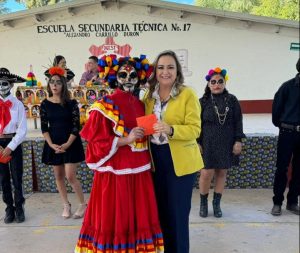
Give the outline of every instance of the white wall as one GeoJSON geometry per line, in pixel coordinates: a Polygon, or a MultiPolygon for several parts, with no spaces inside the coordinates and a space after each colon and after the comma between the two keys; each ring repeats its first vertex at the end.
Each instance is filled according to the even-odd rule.
{"type": "Polygon", "coordinates": [[[42,16],[47,20],[33,25],[32,16],[14,23],[14,28],[0,26],[0,46],[1,50],[0,57],[1,66],[5,66],[13,72],[26,77],[31,63],[38,80],[45,84],[43,73],[57,54],[63,54],[66,58],[68,67],[74,71],[76,75],[75,81],[77,84],[84,69],[84,65],[90,55],[89,48],[93,44],[99,46],[104,43],[106,37],[96,37],[92,32],[89,38],[68,38],[62,33],[37,33],[37,25],[47,25],[58,24],[70,26],[72,24],[77,31],[78,24],[86,23],[91,24],[114,23],[128,24],[131,28],[133,23],[162,23],[167,25],[169,31],[153,32],[140,32],[139,36],[133,37],[124,37],[122,33],[114,38],[116,44],[121,45],[128,44],[132,46],[131,56],[146,54],[152,61],[160,51],[167,49],[178,50],[182,49],[187,50],[188,75],[185,82],[196,89],[200,97],[206,84],[204,78],[209,68],[219,66],[227,69],[229,73],[228,89],[241,100],[271,99],[281,83],[293,77],[296,73],[295,66],[299,52],[289,50],[291,42],[299,42],[298,29],[282,28],[279,33],[275,33],[275,27],[263,24],[254,24],[247,28],[244,22],[224,19],[215,23],[214,18],[198,14],[192,14],[182,19],[178,18],[178,13],[168,10],[160,9],[148,15],[145,7],[128,4],[124,4],[118,9],[115,5],[104,9],[97,5],[89,6],[78,9],[75,16],[71,16],[65,11],[60,11],[42,16]],[[190,30],[185,32],[170,31],[171,23],[176,23],[182,28],[185,23],[191,23],[190,30]]]}

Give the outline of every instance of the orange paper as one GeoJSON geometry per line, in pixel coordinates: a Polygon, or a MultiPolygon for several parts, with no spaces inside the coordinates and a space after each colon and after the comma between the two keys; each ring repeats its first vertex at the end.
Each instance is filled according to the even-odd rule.
{"type": "Polygon", "coordinates": [[[11,156],[7,156],[5,157],[1,156],[0,159],[0,163],[6,164],[7,163],[11,160],[12,157],[11,156]]]}
{"type": "Polygon", "coordinates": [[[150,135],[154,133],[153,125],[156,123],[157,123],[157,117],[153,114],[152,114],[136,118],[138,127],[144,128],[144,134],[146,135],[150,135]]]}

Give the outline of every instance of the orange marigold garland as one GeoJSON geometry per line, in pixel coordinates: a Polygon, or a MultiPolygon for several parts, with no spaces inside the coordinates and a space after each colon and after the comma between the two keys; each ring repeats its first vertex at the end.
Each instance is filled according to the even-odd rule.
{"type": "Polygon", "coordinates": [[[53,68],[52,66],[49,70],[49,74],[52,76],[56,75],[63,76],[65,75],[65,70],[62,68],[54,66],[53,68]]]}

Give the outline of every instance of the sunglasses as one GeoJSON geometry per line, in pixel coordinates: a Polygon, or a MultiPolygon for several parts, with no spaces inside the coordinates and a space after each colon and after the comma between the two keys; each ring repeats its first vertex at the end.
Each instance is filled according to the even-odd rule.
{"type": "Polygon", "coordinates": [[[62,84],[61,80],[56,80],[52,79],[48,82],[51,84],[62,85],[62,84]]]}
{"type": "Polygon", "coordinates": [[[5,80],[0,80],[0,86],[9,86],[10,84],[11,83],[5,80]]]}
{"type": "Polygon", "coordinates": [[[137,73],[135,72],[133,72],[129,74],[127,73],[129,72],[122,71],[118,73],[118,77],[123,79],[128,78],[128,74],[129,76],[130,79],[134,79],[138,77],[137,73]]]}
{"type": "Polygon", "coordinates": [[[211,79],[210,84],[214,85],[217,84],[224,84],[224,80],[222,79],[217,80],[219,81],[213,80],[212,81],[211,79]]]}

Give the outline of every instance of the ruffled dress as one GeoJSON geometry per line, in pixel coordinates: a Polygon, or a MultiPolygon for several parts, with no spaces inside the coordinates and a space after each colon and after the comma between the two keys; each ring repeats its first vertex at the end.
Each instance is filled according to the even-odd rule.
{"type": "Polygon", "coordinates": [[[127,136],[131,129],[136,127],[136,118],[144,115],[144,104],[132,95],[118,89],[111,95],[92,105],[89,119],[81,132],[81,136],[87,140],[86,162],[90,169],[94,170],[94,179],[89,201],[78,241],[74,253],[146,253],[163,252],[163,238],[158,218],[158,214],[151,172],[151,166],[146,137],[129,145],[117,147],[118,138],[127,136]]]}

